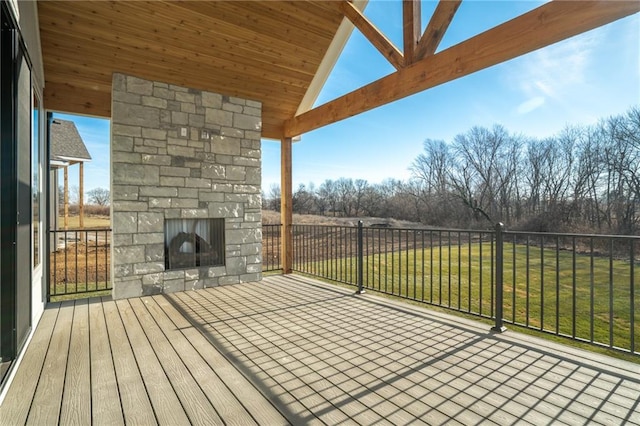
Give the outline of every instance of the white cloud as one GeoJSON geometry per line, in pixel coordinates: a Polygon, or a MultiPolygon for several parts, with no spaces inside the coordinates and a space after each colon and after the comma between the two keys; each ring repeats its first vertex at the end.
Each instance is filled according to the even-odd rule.
{"type": "Polygon", "coordinates": [[[545,104],[545,98],[541,96],[536,96],[526,101],[521,103],[517,108],[517,114],[523,115],[533,111],[538,108],[545,104]]]}
{"type": "Polygon", "coordinates": [[[593,61],[594,52],[605,36],[607,31],[605,27],[586,33],[534,52],[523,58],[512,77],[512,81],[515,80],[518,87],[527,97],[531,98],[530,102],[534,105],[533,98],[544,97],[559,100],[580,87],[587,80],[586,76],[593,61]]]}

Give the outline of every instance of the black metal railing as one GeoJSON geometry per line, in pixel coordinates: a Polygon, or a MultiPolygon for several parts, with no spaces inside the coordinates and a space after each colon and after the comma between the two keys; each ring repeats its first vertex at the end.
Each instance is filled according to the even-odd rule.
{"type": "Polygon", "coordinates": [[[50,244],[51,250],[50,255],[48,295],[48,300],[54,300],[59,299],[63,296],[77,295],[111,290],[110,269],[110,251],[111,229],[85,229],[81,230],[50,230],[50,244]]]}
{"type": "Polygon", "coordinates": [[[293,267],[295,271],[355,286],[360,291],[367,289],[495,320],[494,330],[502,331],[504,322],[597,345],[640,354],[637,343],[640,337],[640,279],[635,271],[639,253],[640,237],[624,236],[540,233],[505,231],[500,223],[493,230],[407,229],[365,227],[360,222],[359,227],[307,225],[293,225],[293,267]]]}
{"type": "Polygon", "coordinates": [[[262,271],[265,272],[282,270],[281,257],[281,224],[264,224],[262,227],[262,271]]]}
{"type": "Polygon", "coordinates": [[[588,343],[640,354],[638,343],[640,337],[640,279],[634,271],[640,260],[637,250],[640,245],[640,237],[629,236],[545,233],[504,231],[502,249],[504,273],[503,277],[504,311],[503,318],[505,322],[522,326],[588,343]]]}

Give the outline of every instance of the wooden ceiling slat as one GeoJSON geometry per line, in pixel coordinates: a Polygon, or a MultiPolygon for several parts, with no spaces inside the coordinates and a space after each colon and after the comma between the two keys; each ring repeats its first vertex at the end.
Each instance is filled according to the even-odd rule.
{"type": "Polygon", "coordinates": [[[102,12],[98,9],[93,10],[73,9],[62,9],[43,12],[43,19],[47,20],[47,29],[53,30],[57,29],[64,34],[73,34],[84,35],[88,41],[108,41],[112,46],[117,47],[126,41],[142,49],[155,45],[165,49],[165,54],[170,54],[170,47],[179,46],[183,49],[191,50],[204,55],[219,56],[226,56],[229,60],[247,63],[252,61],[257,68],[266,65],[293,70],[299,73],[304,73],[312,76],[320,61],[294,60],[287,54],[268,46],[259,51],[250,47],[248,43],[239,43],[227,37],[212,37],[182,28],[178,31],[167,28],[159,30],[162,26],[156,23],[140,23],[139,18],[132,14],[126,14],[113,21],[105,22],[98,18],[102,12]]]}
{"type": "Polygon", "coordinates": [[[263,101],[263,133],[266,137],[281,138],[284,120],[294,115],[309,86],[342,19],[341,15],[313,2],[281,1],[264,4],[253,2],[192,2],[181,4],[174,2],[63,2],[48,1],[38,4],[45,72],[45,100],[47,106],[58,110],[98,115],[109,115],[112,72],[122,72],[148,79],[263,101]]]}
{"type": "Polygon", "coordinates": [[[268,46],[275,50],[286,51],[291,54],[297,54],[315,56],[322,56],[322,46],[307,42],[305,46],[296,46],[274,37],[256,33],[244,27],[231,24],[215,17],[204,16],[190,12],[183,8],[179,8],[179,3],[173,4],[167,2],[157,1],[146,3],[131,1],[116,2],[110,14],[116,13],[114,19],[124,15],[133,14],[137,16],[145,16],[146,22],[150,23],[158,31],[162,31],[165,26],[177,30],[180,34],[192,31],[204,37],[211,36],[218,36],[237,41],[259,51],[268,46]]]}
{"type": "MultiPolygon", "coordinates": [[[[87,82],[95,82],[95,85],[87,83],[81,85],[85,87],[92,87],[96,85],[107,87],[105,81],[111,81],[111,74],[105,74],[112,71],[108,68],[101,71],[88,67],[83,70],[76,67],[61,63],[56,66],[51,68],[51,72],[55,72],[60,78],[49,82],[61,83],[78,81],[87,82]]],[[[207,82],[201,84],[196,80],[188,75],[184,76],[178,74],[174,71],[167,69],[149,69],[145,74],[141,74],[135,69],[125,67],[120,72],[156,81],[185,86],[185,82],[189,82],[190,87],[206,91],[200,87],[207,82]]],[[[215,92],[231,96],[237,96],[267,103],[274,102],[270,99],[277,95],[279,100],[278,104],[291,108],[296,102],[297,96],[287,96],[288,91],[278,91],[272,90],[273,96],[268,97],[264,100],[254,98],[255,91],[248,90],[242,91],[224,89],[215,92]]],[[[230,79],[226,87],[230,88],[234,82],[230,79]]]]}
{"type": "Polygon", "coordinates": [[[58,41],[57,37],[63,37],[63,33],[53,34],[47,31],[43,31],[52,47],[55,54],[49,56],[44,65],[53,64],[55,59],[57,62],[74,60],[77,55],[82,55],[82,65],[102,66],[110,68],[135,70],[140,74],[145,74],[145,69],[136,70],[141,64],[147,67],[158,67],[166,69],[171,72],[181,68],[188,68],[191,73],[196,71],[206,77],[215,70],[217,78],[225,78],[235,80],[244,79],[243,84],[248,87],[253,84],[254,89],[259,89],[263,84],[276,85],[270,86],[271,92],[279,85],[298,95],[303,95],[306,89],[301,75],[292,76],[286,71],[280,72],[263,68],[249,67],[234,63],[226,59],[214,58],[188,51],[179,50],[182,54],[179,59],[175,59],[175,55],[162,57],[162,49],[151,47],[147,49],[132,48],[129,43],[122,43],[118,49],[107,45],[95,43],[95,46],[82,45],[82,39],[66,36],[64,42],[58,41]],[[161,61],[156,60],[160,55],[161,61]]]}
{"type": "Polygon", "coordinates": [[[303,1],[245,1],[237,2],[239,6],[252,13],[256,13],[260,16],[267,16],[286,24],[292,23],[292,29],[313,27],[334,33],[344,17],[334,8],[327,8],[325,4],[330,3],[336,0],[326,1],[311,1],[305,0],[303,1]]]}
{"type": "Polygon", "coordinates": [[[102,117],[110,117],[111,101],[111,95],[110,91],[94,90],[84,87],[79,87],[75,84],[61,83],[47,83],[44,92],[44,105],[50,110],[90,115],[102,117]]]}
{"type": "Polygon", "coordinates": [[[326,26],[326,21],[323,27],[301,20],[299,16],[286,19],[287,26],[283,25],[282,14],[268,13],[270,9],[262,8],[259,3],[253,2],[231,1],[221,1],[209,2],[197,1],[195,2],[180,2],[177,6],[207,17],[215,17],[229,23],[249,29],[255,33],[277,38],[293,45],[304,47],[309,39],[315,37],[321,37],[330,42],[334,34],[326,26]],[[297,28],[294,37],[290,28],[297,28]]]}

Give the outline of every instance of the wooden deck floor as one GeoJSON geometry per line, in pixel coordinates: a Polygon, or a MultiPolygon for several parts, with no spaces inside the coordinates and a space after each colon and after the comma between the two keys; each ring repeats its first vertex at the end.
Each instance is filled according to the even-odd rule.
{"type": "Polygon", "coordinates": [[[95,299],[50,305],[44,314],[0,410],[0,424],[107,424],[265,424],[497,424],[640,424],[640,366],[542,341],[510,331],[501,335],[490,334],[488,326],[368,296],[354,296],[350,292],[297,276],[271,276],[261,282],[119,301],[95,299]]]}

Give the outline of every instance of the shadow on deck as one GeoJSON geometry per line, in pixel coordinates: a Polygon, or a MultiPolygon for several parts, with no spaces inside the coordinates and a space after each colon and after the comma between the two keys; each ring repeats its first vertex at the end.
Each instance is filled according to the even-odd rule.
{"type": "Polygon", "coordinates": [[[640,365],[559,345],[510,331],[501,335],[490,334],[486,325],[366,295],[361,296],[299,276],[270,276],[260,282],[118,301],[105,298],[53,304],[46,310],[0,409],[1,424],[120,424],[125,423],[164,424],[333,424],[414,423],[441,424],[584,423],[620,424],[626,422],[640,424],[640,365]]]}

